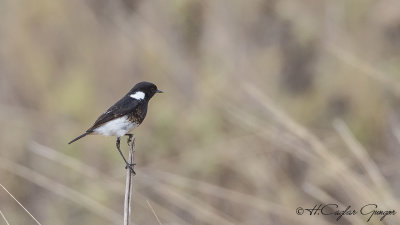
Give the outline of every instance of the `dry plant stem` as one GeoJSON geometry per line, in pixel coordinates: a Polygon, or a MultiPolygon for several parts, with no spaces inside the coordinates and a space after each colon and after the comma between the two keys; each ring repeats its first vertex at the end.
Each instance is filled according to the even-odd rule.
{"type": "Polygon", "coordinates": [[[6,218],[0,209],[0,214],[4,220],[7,225],[10,225],[6,218]]]}
{"type": "MultiPolygon", "coordinates": [[[[131,169],[127,168],[126,185],[125,189],[124,210],[124,225],[130,225],[131,223],[131,206],[132,198],[133,182],[133,178],[134,174],[131,169]]],[[[134,161],[135,142],[135,138],[132,134],[132,136],[128,136],[128,144],[130,147],[130,149],[128,157],[128,162],[129,164],[134,166],[134,161]]]]}
{"type": "Polygon", "coordinates": [[[162,224],[154,209],[151,205],[149,201],[146,199],[147,204],[148,206],[151,210],[157,221],[159,225],[163,225],[162,224]]]}
{"type": "MultiPolygon", "coordinates": [[[[83,207],[99,216],[104,218],[108,220],[113,224],[120,224],[122,221],[121,214],[117,213],[96,201],[86,195],[79,192],[53,180],[31,169],[6,159],[0,157],[0,168],[19,176],[43,188],[75,203],[83,207]]],[[[32,217],[32,216],[23,205],[16,200],[13,196],[9,194],[28,214],[32,217]]],[[[33,218],[38,225],[42,225],[35,219],[33,218]]],[[[3,189],[4,187],[0,183],[0,185],[3,189]]]]}
{"type": "MultiPolygon", "coordinates": [[[[1,183],[0,185],[5,191],[6,191],[8,195],[14,199],[28,214],[38,225],[42,225],[41,224],[26,208],[11,194],[1,183]]],[[[8,224],[8,222],[5,218],[2,212],[1,214],[4,219],[8,224]]]]}

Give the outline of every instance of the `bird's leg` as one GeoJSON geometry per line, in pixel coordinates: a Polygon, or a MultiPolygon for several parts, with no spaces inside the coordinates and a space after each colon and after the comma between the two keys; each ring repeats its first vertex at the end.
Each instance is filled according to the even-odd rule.
{"type": "MultiPolygon", "coordinates": [[[[130,145],[134,145],[134,138],[133,140],[134,135],[132,134],[126,134],[126,136],[128,136],[127,142],[128,146],[133,147],[130,145]]],[[[130,168],[133,168],[136,164],[134,161],[132,164],[128,163],[126,169],[129,165],[130,168]]],[[[134,171],[132,172],[135,174],[136,174],[134,171]]]]}
{"type": "Polygon", "coordinates": [[[124,156],[120,149],[120,137],[117,137],[116,146],[119,152],[126,164],[126,168],[125,166],[126,170],[129,166],[129,168],[133,174],[136,174],[133,168],[134,164],[129,164],[125,157],[124,156]]]}

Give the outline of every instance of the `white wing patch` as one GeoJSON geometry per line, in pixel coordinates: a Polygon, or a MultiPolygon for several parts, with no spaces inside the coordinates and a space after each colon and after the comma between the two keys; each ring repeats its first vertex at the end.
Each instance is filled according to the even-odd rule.
{"type": "Polygon", "coordinates": [[[139,91],[135,92],[136,93],[130,95],[131,98],[138,100],[143,100],[145,97],[145,93],[140,91],[139,91]]]}
{"type": "Polygon", "coordinates": [[[95,133],[107,136],[115,136],[120,137],[124,135],[130,131],[131,130],[138,126],[136,123],[133,123],[129,121],[127,116],[124,116],[107,122],[94,130],[95,133]]]}

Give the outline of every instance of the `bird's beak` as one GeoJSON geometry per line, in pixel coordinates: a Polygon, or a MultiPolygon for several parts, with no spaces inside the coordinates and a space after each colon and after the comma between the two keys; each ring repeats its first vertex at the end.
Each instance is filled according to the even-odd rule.
{"type": "Polygon", "coordinates": [[[157,90],[156,93],[165,93],[163,91],[159,90],[157,90]]]}

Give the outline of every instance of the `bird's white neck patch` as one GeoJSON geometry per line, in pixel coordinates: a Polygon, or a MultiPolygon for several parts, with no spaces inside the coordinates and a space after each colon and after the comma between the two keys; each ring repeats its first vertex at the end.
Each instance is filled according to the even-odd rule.
{"type": "Polygon", "coordinates": [[[136,93],[130,95],[131,98],[138,100],[143,100],[145,97],[145,93],[140,91],[139,91],[135,92],[136,93]]]}

